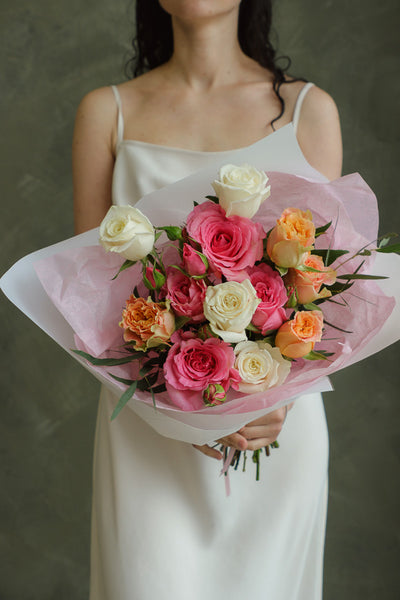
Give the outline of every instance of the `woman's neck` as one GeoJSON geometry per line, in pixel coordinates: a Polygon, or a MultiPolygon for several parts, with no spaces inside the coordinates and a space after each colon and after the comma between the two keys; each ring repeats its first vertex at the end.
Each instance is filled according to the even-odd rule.
{"type": "Polygon", "coordinates": [[[233,10],[217,17],[187,22],[172,16],[174,43],[174,54],[166,65],[169,79],[176,78],[191,88],[199,90],[206,90],[219,85],[228,84],[236,80],[244,65],[251,61],[241,50],[237,37],[238,10],[233,10]]]}

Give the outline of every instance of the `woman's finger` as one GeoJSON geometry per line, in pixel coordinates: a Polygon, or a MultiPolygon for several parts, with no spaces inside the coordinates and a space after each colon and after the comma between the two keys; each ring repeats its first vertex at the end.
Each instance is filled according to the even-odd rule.
{"type": "Polygon", "coordinates": [[[282,429],[282,425],[279,421],[279,423],[274,423],[270,425],[264,426],[260,426],[246,427],[241,431],[241,435],[249,441],[254,440],[260,438],[266,438],[270,439],[270,443],[276,440],[280,433],[282,429]]]}
{"type": "Polygon", "coordinates": [[[275,440],[269,437],[264,437],[266,438],[258,438],[254,440],[249,441],[248,444],[248,448],[246,448],[250,451],[259,450],[257,449],[263,448],[269,445],[275,441],[275,440]]]}
{"type": "Polygon", "coordinates": [[[238,450],[242,450],[242,451],[247,449],[247,439],[242,435],[238,433],[234,433],[217,440],[217,442],[222,444],[228,447],[232,447],[238,450]]]}
{"type": "Polygon", "coordinates": [[[195,449],[212,458],[219,460],[221,460],[223,456],[221,452],[214,448],[212,448],[206,444],[204,445],[198,445],[192,444],[192,445],[195,449]]]}

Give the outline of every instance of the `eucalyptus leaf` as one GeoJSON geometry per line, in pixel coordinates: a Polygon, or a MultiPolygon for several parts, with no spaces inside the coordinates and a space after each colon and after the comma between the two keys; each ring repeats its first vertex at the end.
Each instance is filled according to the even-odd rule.
{"type": "Polygon", "coordinates": [[[328,230],[332,223],[332,221],[330,221],[330,222],[324,225],[317,228],[316,227],[315,233],[315,237],[318,237],[324,233],[328,230]]]}
{"type": "Polygon", "coordinates": [[[380,249],[387,245],[391,239],[398,236],[398,234],[393,232],[392,232],[385,234],[381,237],[378,245],[380,249]]]}
{"type": "Polygon", "coordinates": [[[112,420],[114,420],[118,415],[122,409],[127,404],[134,394],[136,390],[137,386],[137,381],[134,381],[123,394],[120,398],[112,414],[111,419],[112,420]]]}
{"type": "Polygon", "coordinates": [[[383,276],[372,275],[364,274],[355,273],[351,274],[337,275],[337,279],[346,280],[375,280],[386,279],[389,277],[383,276]]]}
{"type": "Polygon", "coordinates": [[[154,366],[153,366],[147,362],[140,368],[139,372],[139,376],[141,377],[145,376],[153,370],[154,366]]]}
{"type": "Polygon", "coordinates": [[[163,383],[156,386],[152,388],[152,389],[155,394],[161,393],[166,391],[166,385],[163,383]]]}
{"type": "Polygon", "coordinates": [[[102,359],[94,357],[88,353],[78,350],[73,350],[74,353],[81,356],[87,360],[92,364],[96,366],[114,366],[126,364],[143,356],[143,354],[141,353],[137,355],[131,354],[129,356],[125,356],[120,358],[106,358],[102,359]]]}
{"type": "Polygon", "coordinates": [[[386,253],[393,253],[400,254],[400,243],[396,243],[398,244],[385,245],[384,247],[380,247],[376,249],[377,252],[386,253]]]}
{"type": "Polygon", "coordinates": [[[339,257],[349,253],[349,250],[323,249],[313,249],[312,254],[320,256],[324,261],[325,266],[330,266],[339,257]]]}
{"type": "Polygon", "coordinates": [[[330,356],[334,354],[332,353],[327,353],[323,351],[317,351],[311,350],[308,354],[303,357],[304,358],[308,360],[325,360],[330,356]]]}
{"type": "Polygon", "coordinates": [[[324,320],[324,324],[329,326],[339,331],[350,334],[354,332],[347,330],[346,330],[339,327],[329,322],[325,319],[324,320]]]}
{"type": "Polygon", "coordinates": [[[107,373],[114,379],[124,384],[129,386],[135,382],[135,380],[122,378],[113,374],[109,372],[107,373]]]}
{"type": "Polygon", "coordinates": [[[217,196],[209,195],[207,195],[206,198],[211,201],[217,204],[219,203],[219,200],[217,196]]]}

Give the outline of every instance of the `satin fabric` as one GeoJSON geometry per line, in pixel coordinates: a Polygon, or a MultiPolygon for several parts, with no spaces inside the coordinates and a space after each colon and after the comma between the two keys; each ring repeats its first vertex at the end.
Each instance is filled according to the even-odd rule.
{"type": "MultiPolygon", "coordinates": [[[[113,423],[109,419],[117,399],[103,387],[100,397],[96,435],[94,465],[90,600],[244,600],[320,600],[322,593],[322,575],[327,493],[328,436],[321,394],[310,394],[299,399],[289,412],[279,439],[280,447],[261,459],[261,480],[256,483],[254,466],[249,452],[245,473],[240,470],[231,472],[231,495],[226,497],[224,478],[219,476],[221,463],[198,452],[190,445],[160,436],[127,407],[113,423]]],[[[265,168],[293,173],[321,180],[325,179],[307,163],[297,143],[294,124],[289,124],[246,148],[224,152],[199,152],[123,139],[123,119],[120,111],[119,136],[113,182],[113,203],[118,204],[134,204],[145,194],[210,165],[220,166],[229,162],[240,165],[254,151],[265,154],[265,168]]]]}

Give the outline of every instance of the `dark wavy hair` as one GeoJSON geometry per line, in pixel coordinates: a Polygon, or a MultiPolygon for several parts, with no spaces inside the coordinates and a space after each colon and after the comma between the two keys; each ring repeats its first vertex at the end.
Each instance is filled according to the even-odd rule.
{"type": "MultiPolygon", "coordinates": [[[[281,109],[279,115],[272,120],[271,125],[274,130],[274,123],[283,115],[285,108],[285,103],[280,93],[280,88],[283,83],[290,83],[296,81],[307,81],[302,78],[292,78],[288,81],[285,75],[291,64],[289,57],[283,56],[277,59],[275,50],[270,40],[272,17],[272,0],[242,0],[239,9],[238,32],[238,39],[243,52],[273,74],[273,89],[280,103],[281,109]],[[276,63],[280,59],[284,59],[286,63],[285,67],[281,67],[276,63]]],[[[171,17],[160,5],[158,0],[136,0],[136,35],[132,41],[134,55],[125,66],[128,77],[136,77],[167,62],[171,58],[173,51],[173,35],[171,17]]]]}

